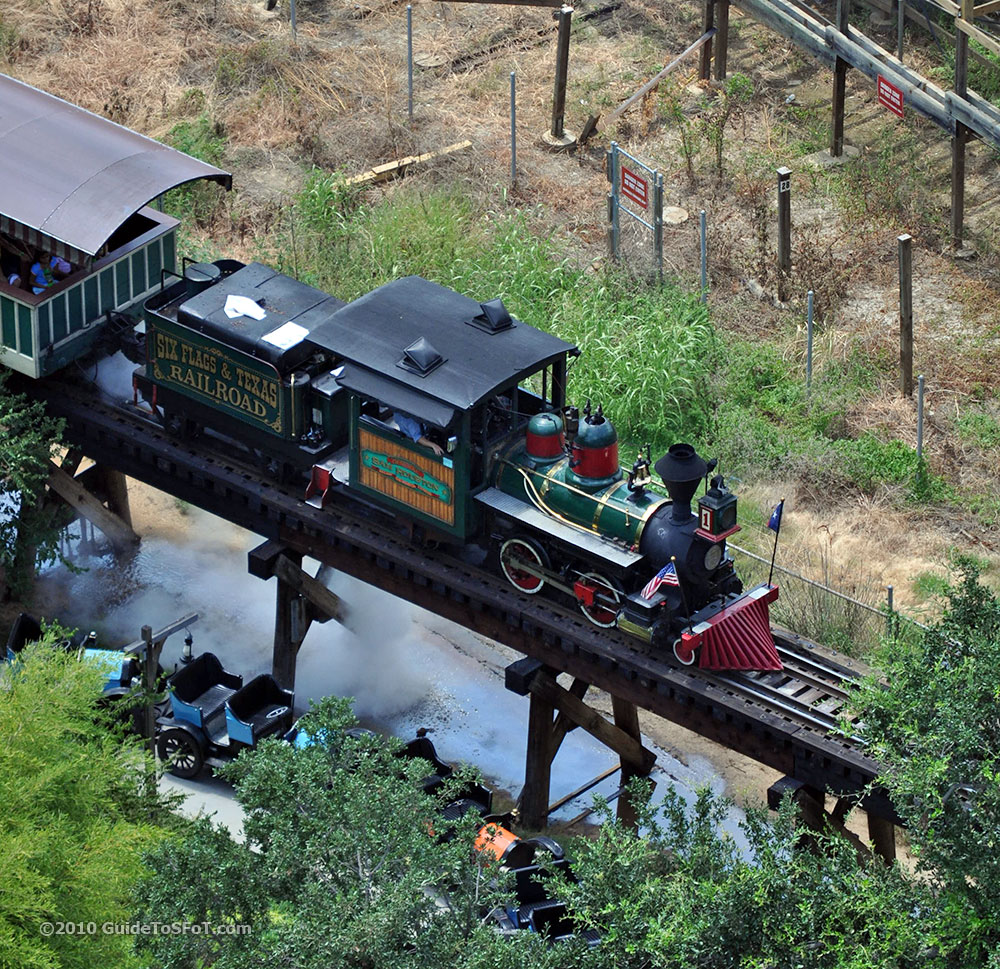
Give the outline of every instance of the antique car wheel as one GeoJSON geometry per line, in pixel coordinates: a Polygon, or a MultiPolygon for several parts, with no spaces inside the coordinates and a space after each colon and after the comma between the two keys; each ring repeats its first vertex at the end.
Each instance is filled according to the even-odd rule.
{"type": "Polygon", "coordinates": [[[621,610],[621,600],[624,592],[611,580],[599,573],[587,572],[580,575],[580,581],[597,588],[604,601],[596,601],[588,605],[582,601],[577,604],[585,616],[595,625],[602,628],[611,628],[616,626],[618,616],[621,610]],[[615,604],[613,608],[608,604],[609,600],[615,604]]]}
{"type": "Polygon", "coordinates": [[[200,746],[193,737],[184,730],[176,729],[168,729],[158,736],[156,747],[159,758],[168,764],[168,769],[176,776],[187,779],[195,778],[202,770],[204,763],[204,756],[200,746]]]}
{"type": "Polygon", "coordinates": [[[545,586],[545,580],[518,567],[518,560],[542,569],[547,568],[548,564],[544,550],[531,540],[524,538],[512,538],[505,541],[499,549],[499,563],[501,571],[511,584],[520,591],[529,594],[536,594],[545,586]]]}

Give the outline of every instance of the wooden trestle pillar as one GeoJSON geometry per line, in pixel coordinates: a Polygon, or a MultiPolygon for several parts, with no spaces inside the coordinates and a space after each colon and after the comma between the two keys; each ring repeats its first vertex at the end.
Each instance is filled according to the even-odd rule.
{"type": "Polygon", "coordinates": [[[322,623],[332,619],[343,622],[346,612],[342,601],[321,582],[301,569],[302,556],[290,550],[280,542],[268,541],[248,552],[248,571],[261,579],[277,577],[275,629],[272,664],[272,674],[282,687],[294,691],[297,656],[300,647],[313,621],[322,623]]]}
{"type": "Polygon", "coordinates": [[[51,492],[57,495],[81,517],[89,521],[104,534],[117,553],[129,552],[140,541],[132,527],[125,476],[113,469],[95,465],[77,476],[76,472],[83,458],[79,451],[70,451],[59,466],[50,461],[47,484],[51,492]]]}
{"type": "MultiPolygon", "coordinates": [[[[611,724],[599,713],[582,702],[589,685],[577,679],[568,690],[558,684],[555,672],[534,659],[526,658],[509,665],[505,672],[505,684],[512,692],[530,697],[525,778],[525,785],[518,803],[521,822],[528,830],[540,830],[546,826],[549,807],[551,763],[567,732],[579,726],[620,755],[624,782],[630,776],[649,774],[655,762],[655,755],[641,744],[635,705],[613,698],[616,724],[611,724]],[[553,722],[554,711],[559,714],[553,722]]],[[[624,795],[619,800],[618,817],[626,823],[635,823],[635,810],[624,795]]]]}

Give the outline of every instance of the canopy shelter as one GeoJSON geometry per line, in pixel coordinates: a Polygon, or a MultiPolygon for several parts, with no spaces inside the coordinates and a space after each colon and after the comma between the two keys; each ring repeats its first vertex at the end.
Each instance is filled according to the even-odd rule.
{"type": "Polygon", "coordinates": [[[0,231],[30,247],[47,250],[79,266],[89,266],[121,226],[150,201],[172,188],[197,179],[214,180],[230,189],[232,175],[8,76],[0,74],[0,231]]]}

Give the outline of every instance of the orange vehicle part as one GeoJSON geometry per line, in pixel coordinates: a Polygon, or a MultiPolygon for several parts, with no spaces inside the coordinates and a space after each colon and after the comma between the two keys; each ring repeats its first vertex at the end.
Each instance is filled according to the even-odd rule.
{"type": "Polygon", "coordinates": [[[481,828],[473,845],[477,851],[489,852],[494,855],[499,862],[503,863],[510,851],[521,839],[510,831],[499,824],[491,823],[481,828]]]}

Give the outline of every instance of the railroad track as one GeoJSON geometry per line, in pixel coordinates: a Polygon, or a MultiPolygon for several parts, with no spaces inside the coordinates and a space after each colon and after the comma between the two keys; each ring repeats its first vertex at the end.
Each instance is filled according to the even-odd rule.
{"type": "MultiPolygon", "coordinates": [[[[839,794],[854,795],[867,791],[879,767],[834,728],[845,699],[842,681],[861,672],[860,666],[790,633],[776,630],[776,640],[790,669],[783,676],[711,674],[678,665],[672,656],[643,651],[641,642],[616,630],[597,629],[578,612],[541,597],[519,594],[503,578],[438,549],[414,548],[398,525],[344,500],[322,511],[302,502],[299,488],[280,485],[220,449],[218,440],[177,441],[132,407],[105,402],[89,385],[44,381],[17,387],[44,400],[52,415],[66,419],[65,439],[92,459],[343,572],[421,606],[594,686],[690,729],[798,780],[839,794]]],[[[890,820],[896,816],[888,799],[878,792],[866,795],[868,809],[890,820]]]]}

